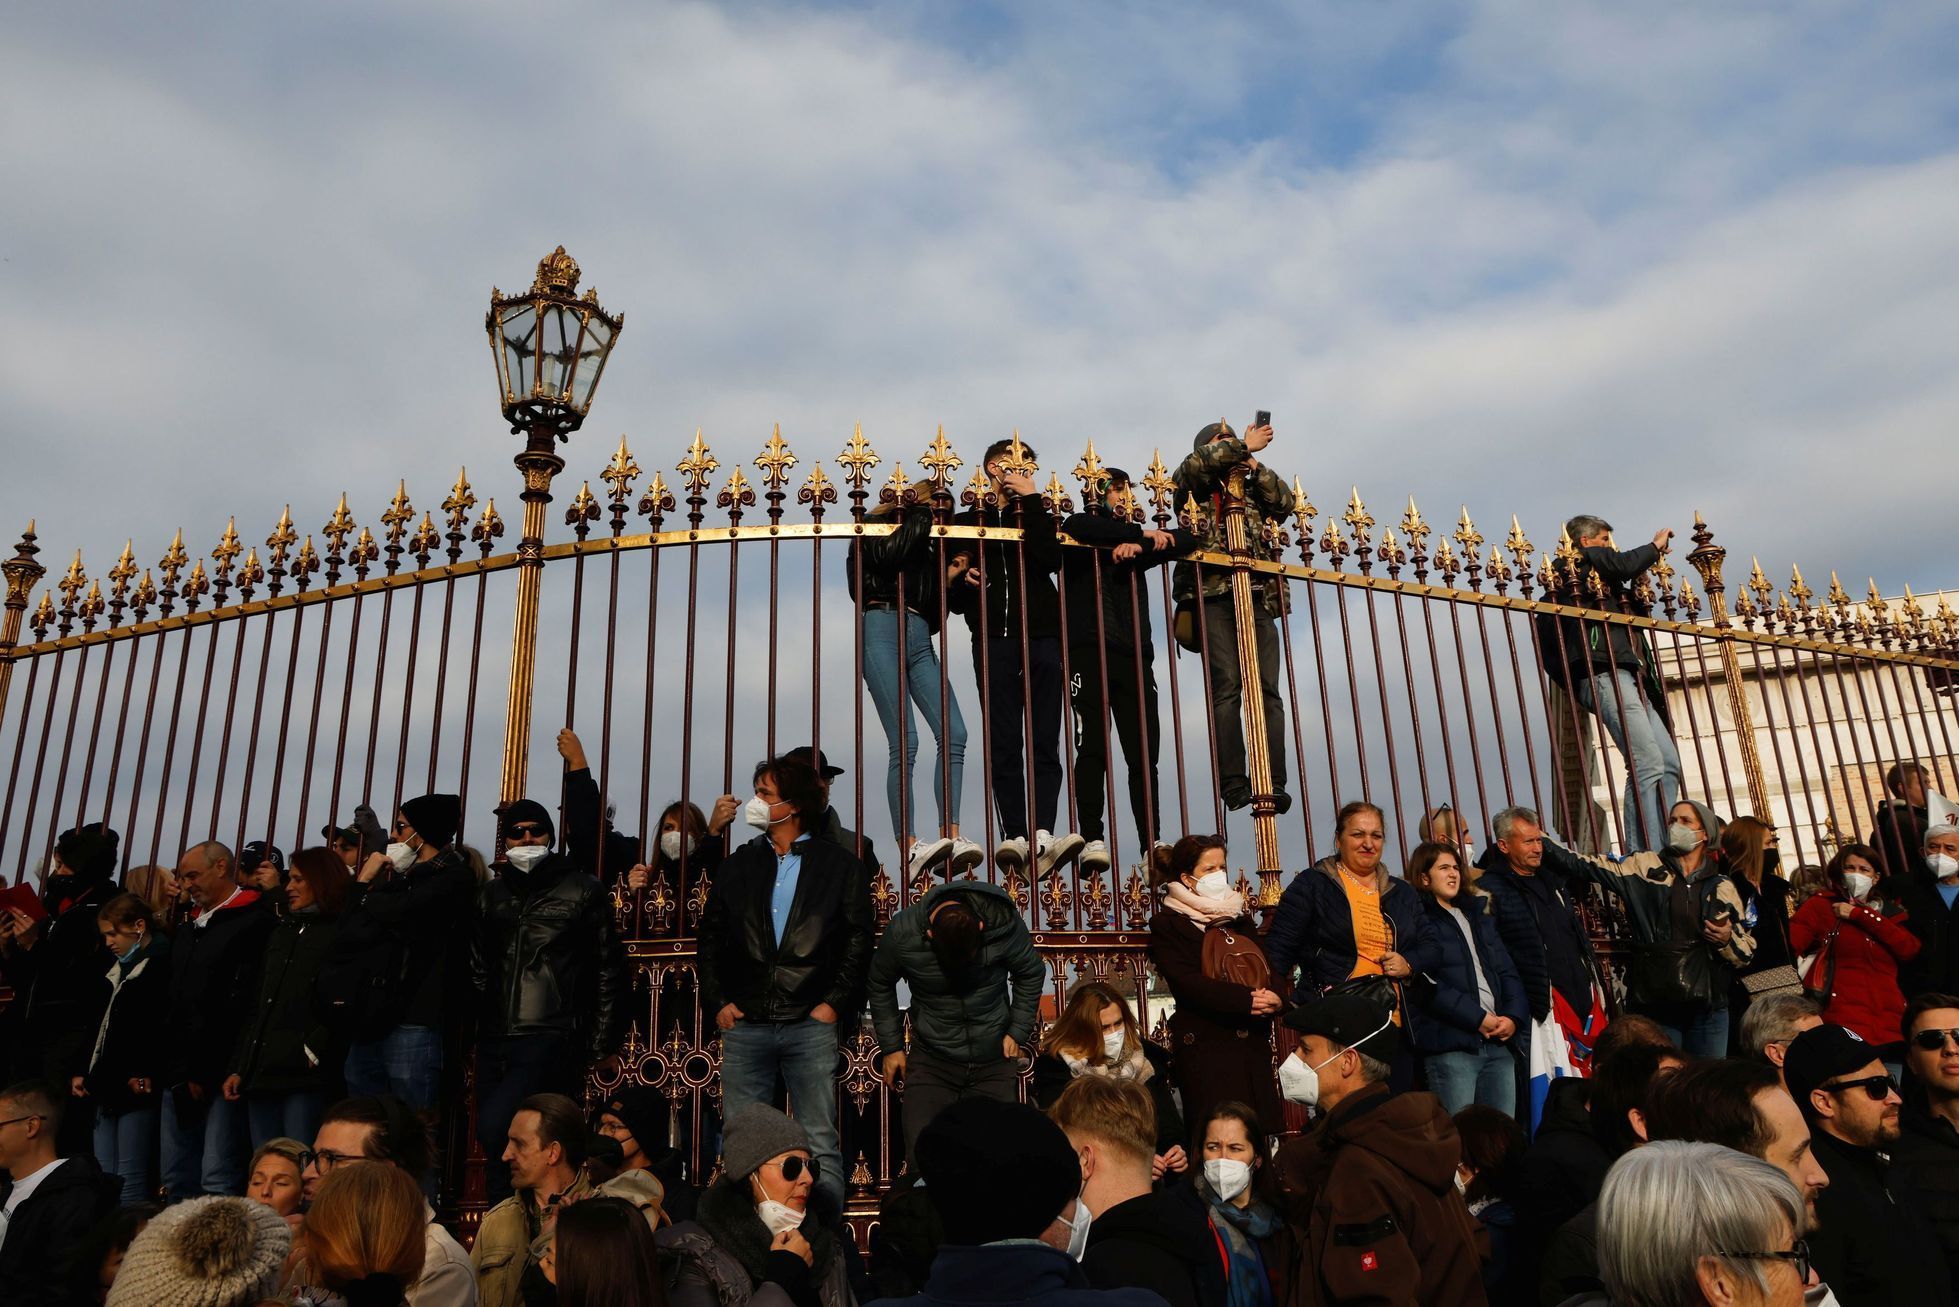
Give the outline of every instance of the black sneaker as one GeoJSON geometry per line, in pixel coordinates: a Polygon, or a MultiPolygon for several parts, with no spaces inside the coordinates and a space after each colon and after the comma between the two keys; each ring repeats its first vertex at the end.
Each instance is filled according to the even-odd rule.
{"type": "Polygon", "coordinates": [[[1276,815],[1283,815],[1290,811],[1292,804],[1291,796],[1283,788],[1274,792],[1273,799],[1276,815]]]}
{"type": "Polygon", "coordinates": [[[1223,795],[1225,805],[1228,810],[1236,811],[1250,806],[1253,801],[1253,796],[1249,786],[1232,786],[1224,788],[1223,795]]]}

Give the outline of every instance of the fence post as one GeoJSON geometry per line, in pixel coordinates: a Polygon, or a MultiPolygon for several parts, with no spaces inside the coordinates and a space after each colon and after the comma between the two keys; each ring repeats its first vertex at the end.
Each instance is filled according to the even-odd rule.
{"type": "Polygon", "coordinates": [[[1256,866],[1260,879],[1260,904],[1275,907],[1280,898],[1278,839],[1259,656],[1257,649],[1257,601],[1253,590],[1245,498],[1247,470],[1242,463],[1232,469],[1227,479],[1224,503],[1227,548],[1232,557],[1231,592],[1241,676],[1241,700],[1246,741],[1247,771],[1253,793],[1252,813],[1256,866]]]}
{"type": "Polygon", "coordinates": [[[4,619],[0,619],[0,719],[4,718],[13,667],[12,651],[16,646],[32,590],[46,574],[46,568],[34,560],[39,551],[36,542],[35,523],[31,520],[17,545],[15,556],[0,563],[0,570],[5,579],[4,619]]]}
{"type": "Polygon", "coordinates": [[[508,803],[525,797],[531,730],[539,604],[541,592],[545,506],[551,502],[550,487],[553,479],[566,465],[555,449],[557,436],[551,427],[535,426],[529,432],[525,449],[513,460],[524,476],[522,534],[517,547],[517,586],[509,693],[500,792],[501,802],[508,803]]]}
{"type": "Polygon", "coordinates": [[[1754,813],[1765,821],[1772,818],[1765,775],[1755,739],[1755,730],[1739,668],[1733,625],[1728,615],[1721,569],[1727,550],[1713,542],[1713,535],[1699,512],[1695,513],[1692,537],[1695,547],[1686,557],[1701,576],[1717,635],[1717,644],[1732,715],[1736,727],[1747,787],[1754,813]]]}

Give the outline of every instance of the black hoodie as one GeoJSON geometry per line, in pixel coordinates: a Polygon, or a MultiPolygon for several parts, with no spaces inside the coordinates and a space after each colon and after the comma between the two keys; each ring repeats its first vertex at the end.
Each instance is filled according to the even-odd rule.
{"type": "Polygon", "coordinates": [[[1167,1190],[1132,1198],[1094,1216],[1081,1265],[1091,1285],[1096,1289],[1141,1288],[1155,1291],[1173,1307],[1222,1307],[1227,1294],[1227,1278],[1217,1239],[1202,1208],[1167,1190]]]}

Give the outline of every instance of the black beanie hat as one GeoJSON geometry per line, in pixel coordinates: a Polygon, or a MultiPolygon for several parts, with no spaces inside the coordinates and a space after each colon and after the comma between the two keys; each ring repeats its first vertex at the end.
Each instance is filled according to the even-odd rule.
{"type": "Polygon", "coordinates": [[[633,1085],[620,1088],[607,1097],[599,1111],[616,1116],[631,1134],[640,1151],[652,1158],[660,1151],[664,1141],[668,1110],[663,1096],[651,1086],[633,1085]]]}
{"type": "Polygon", "coordinates": [[[504,805],[499,809],[500,828],[506,835],[511,825],[522,822],[532,822],[540,824],[550,841],[555,842],[555,828],[549,810],[539,802],[529,799],[519,799],[504,805]]]}
{"type": "Polygon", "coordinates": [[[114,875],[118,858],[119,836],[100,822],[65,832],[56,840],[56,853],[65,867],[82,881],[89,882],[109,879],[114,875]]]}
{"type": "Polygon", "coordinates": [[[461,796],[449,794],[428,794],[404,801],[399,809],[406,822],[423,840],[439,848],[446,847],[454,841],[459,826],[461,811],[461,796]]]}
{"type": "Polygon", "coordinates": [[[915,1157],[929,1197],[942,1219],[947,1244],[974,1246],[1012,1238],[1037,1239],[1081,1191],[1082,1177],[1076,1152],[1061,1128],[1040,1111],[1026,1105],[976,1097],[957,1101],[940,1112],[919,1134],[915,1157]]]}

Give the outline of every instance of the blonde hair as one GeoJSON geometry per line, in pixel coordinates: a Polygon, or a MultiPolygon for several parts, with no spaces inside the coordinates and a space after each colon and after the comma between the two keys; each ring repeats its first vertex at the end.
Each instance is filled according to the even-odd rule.
{"type": "Polygon", "coordinates": [[[1101,1076],[1078,1076],[1069,1083],[1048,1113],[1067,1134],[1089,1136],[1147,1165],[1155,1153],[1156,1125],[1154,1106],[1148,1092],[1137,1082],[1101,1076]]]}
{"type": "Polygon", "coordinates": [[[323,1287],[337,1291],[377,1276],[391,1277],[405,1289],[422,1275],[425,1252],[424,1198],[418,1183],[405,1171],[387,1162],[365,1161],[338,1165],[324,1178],[305,1220],[302,1235],[310,1268],[319,1276],[323,1287]]]}

